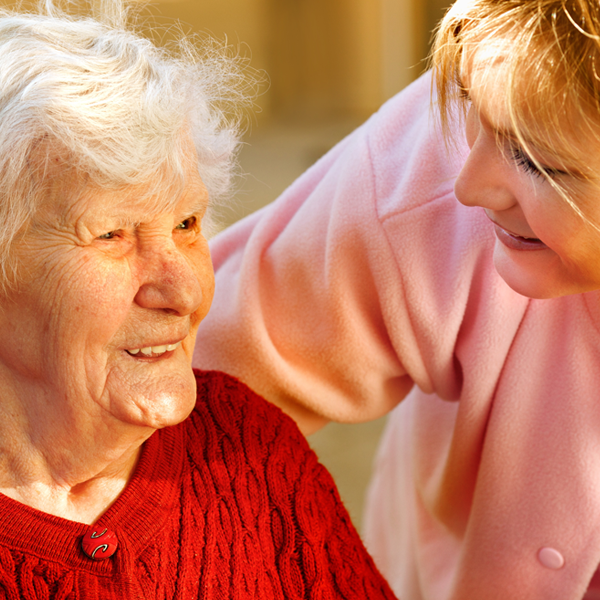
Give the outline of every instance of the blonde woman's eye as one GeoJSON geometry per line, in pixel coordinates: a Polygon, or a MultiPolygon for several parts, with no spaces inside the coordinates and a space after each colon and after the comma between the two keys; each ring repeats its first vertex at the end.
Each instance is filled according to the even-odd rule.
{"type": "Polygon", "coordinates": [[[191,217],[186,219],[180,223],[174,228],[177,230],[188,230],[193,229],[197,221],[196,217],[191,217]]]}
{"type": "Polygon", "coordinates": [[[111,231],[98,236],[98,239],[105,240],[110,240],[115,238],[117,232],[115,231],[111,231]]]}
{"type": "Polygon", "coordinates": [[[529,174],[535,177],[543,178],[547,177],[554,178],[560,175],[566,175],[567,173],[559,169],[543,166],[540,169],[530,157],[526,153],[522,148],[511,144],[511,159],[527,174],[529,174]]]}
{"type": "Polygon", "coordinates": [[[456,83],[458,90],[458,94],[460,99],[467,102],[471,102],[471,99],[469,90],[463,83],[461,78],[457,77],[456,83]]]}

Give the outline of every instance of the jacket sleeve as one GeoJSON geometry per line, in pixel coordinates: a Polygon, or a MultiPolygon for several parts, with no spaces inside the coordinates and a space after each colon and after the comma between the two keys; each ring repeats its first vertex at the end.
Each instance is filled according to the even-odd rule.
{"type": "MultiPolygon", "coordinates": [[[[194,355],[194,366],[205,369],[220,369],[236,376],[291,415],[308,434],[328,421],[355,422],[377,418],[392,409],[410,390],[418,374],[424,372],[409,313],[402,308],[405,293],[396,251],[404,242],[402,232],[394,234],[385,228],[387,213],[413,194],[427,194],[438,188],[438,165],[427,160],[422,153],[410,158],[415,145],[430,144],[430,77],[421,79],[332,150],[300,178],[278,200],[222,233],[211,244],[216,276],[216,292],[211,311],[200,327],[194,355]],[[401,153],[396,153],[396,137],[402,137],[401,153]],[[390,339],[390,330],[402,332],[398,339],[390,339]],[[383,173],[384,188],[377,182],[378,171],[383,173]]],[[[438,162],[445,152],[442,141],[434,142],[438,162]]]]}

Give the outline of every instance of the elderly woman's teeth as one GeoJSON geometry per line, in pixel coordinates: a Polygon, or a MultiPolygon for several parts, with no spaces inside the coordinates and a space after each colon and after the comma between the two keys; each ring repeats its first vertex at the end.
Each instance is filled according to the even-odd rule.
{"type": "Polygon", "coordinates": [[[132,355],[136,355],[140,353],[146,357],[154,357],[159,356],[163,354],[168,351],[173,351],[179,346],[181,342],[177,342],[179,343],[173,344],[163,345],[133,349],[128,349],[127,352],[132,355]]]}

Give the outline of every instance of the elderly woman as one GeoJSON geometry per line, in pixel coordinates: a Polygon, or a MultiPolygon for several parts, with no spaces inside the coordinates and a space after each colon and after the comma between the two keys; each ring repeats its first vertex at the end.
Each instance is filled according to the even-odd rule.
{"type": "Polygon", "coordinates": [[[221,373],[192,372],[191,359],[197,326],[209,309],[213,292],[213,271],[201,224],[210,199],[225,194],[236,144],[234,128],[222,115],[223,100],[235,98],[235,62],[212,49],[201,59],[185,41],[176,56],[125,30],[122,6],[114,2],[94,19],[68,16],[48,3],[37,14],[0,14],[0,250],[2,270],[0,369],[0,599],[249,598],[393,598],[352,527],[328,474],[319,464],[293,422],[238,381],[221,373]]]}

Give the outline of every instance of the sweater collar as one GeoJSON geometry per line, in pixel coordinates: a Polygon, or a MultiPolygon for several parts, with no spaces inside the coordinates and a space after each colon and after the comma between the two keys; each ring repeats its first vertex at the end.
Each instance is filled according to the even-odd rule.
{"type": "Polygon", "coordinates": [[[134,555],[141,551],[165,523],[178,499],[181,484],[185,430],[184,423],[155,432],[144,444],[136,468],[131,480],[118,498],[98,520],[94,528],[107,527],[116,533],[120,545],[115,556],[118,560],[93,561],[86,557],[81,548],[81,537],[90,530],[90,525],[65,519],[39,511],[0,494],[0,547],[35,555],[41,559],[60,563],[71,568],[86,569],[110,574],[121,559],[123,554],[134,555]]]}

